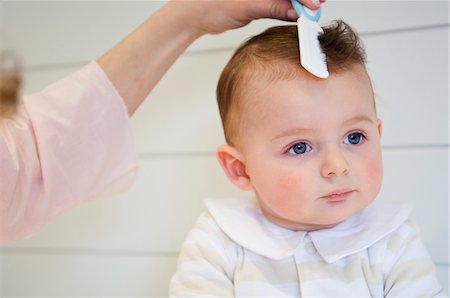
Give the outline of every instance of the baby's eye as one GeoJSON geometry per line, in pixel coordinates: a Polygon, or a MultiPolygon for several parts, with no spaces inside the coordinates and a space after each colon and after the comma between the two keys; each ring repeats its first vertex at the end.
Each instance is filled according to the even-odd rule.
{"type": "Polygon", "coordinates": [[[303,142],[301,142],[295,144],[289,148],[288,153],[296,155],[301,155],[311,150],[311,147],[307,144],[303,142]]]}
{"type": "Polygon", "coordinates": [[[352,133],[348,135],[344,141],[344,144],[355,145],[359,144],[363,141],[364,137],[365,136],[361,133],[357,133],[352,133]]]}

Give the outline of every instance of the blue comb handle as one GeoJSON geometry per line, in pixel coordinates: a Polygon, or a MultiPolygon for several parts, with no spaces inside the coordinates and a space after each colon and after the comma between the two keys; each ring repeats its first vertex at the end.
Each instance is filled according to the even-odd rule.
{"type": "Polygon", "coordinates": [[[291,0],[292,5],[294,9],[299,17],[303,15],[304,16],[305,16],[312,21],[318,22],[319,18],[320,20],[321,12],[321,7],[318,8],[320,9],[315,10],[311,10],[307,8],[302,4],[296,0],[291,0]]]}

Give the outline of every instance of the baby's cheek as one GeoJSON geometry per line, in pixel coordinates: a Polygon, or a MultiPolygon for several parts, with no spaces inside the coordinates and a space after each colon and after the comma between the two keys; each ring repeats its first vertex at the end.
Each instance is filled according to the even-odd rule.
{"type": "Polygon", "coordinates": [[[381,157],[373,159],[367,161],[366,166],[365,172],[367,177],[366,182],[375,196],[377,194],[381,186],[383,173],[383,167],[381,157]]]}
{"type": "Polygon", "coordinates": [[[276,201],[274,202],[278,207],[286,210],[290,210],[294,204],[298,204],[301,200],[301,196],[308,190],[305,187],[304,180],[301,176],[293,175],[291,171],[290,173],[279,173],[276,179],[276,183],[274,184],[276,195],[275,194],[276,201]]]}

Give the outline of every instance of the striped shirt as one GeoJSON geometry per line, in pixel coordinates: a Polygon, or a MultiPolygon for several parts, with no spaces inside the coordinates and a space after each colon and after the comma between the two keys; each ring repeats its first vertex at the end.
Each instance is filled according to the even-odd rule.
{"type": "Polygon", "coordinates": [[[409,218],[411,208],[407,206],[375,203],[336,226],[332,228],[310,232],[292,231],[278,226],[264,219],[254,199],[232,198],[216,200],[212,199],[206,200],[207,210],[200,216],[184,243],[178,261],[177,271],[171,280],[170,289],[171,297],[351,297],[446,297],[437,281],[434,264],[420,240],[418,228],[409,218]]]}

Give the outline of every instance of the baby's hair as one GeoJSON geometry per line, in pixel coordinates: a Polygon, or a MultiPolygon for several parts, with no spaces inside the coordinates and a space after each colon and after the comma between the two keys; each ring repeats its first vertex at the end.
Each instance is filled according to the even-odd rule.
{"type": "Polygon", "coordinates": [[[18,100],[18,95],[21,83],[21,78],[17,58],[11,53],[6,52],[2,52],[0,55],[0,118],[4,117],[6,118],[11,116],[15,112],[18,100]]]}
{"type": "MultiPolygon", "coordinates": [[[[216,89],[218,106],[227,143],[232,145],[239,131],[240,123],[239,112],[245,104],[241,99],[248,90],[249,83],[253,80],[264,79],[268,82],[286,79],[292,79],[300,75],[311,76],[301,66],[299,60],[298,36],[297,25],[272,27],[244,42],[236,51],[222,72],[216,89]]],[[[320,44],[327,58],[328,69],[331,74],[345,71],[357,64],[365,66],[366,56],[363,46],[358,36],[352,28],[343,21],[338,20],[323,28],[324,33],[319,36],[320,44]]]]}

